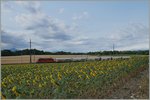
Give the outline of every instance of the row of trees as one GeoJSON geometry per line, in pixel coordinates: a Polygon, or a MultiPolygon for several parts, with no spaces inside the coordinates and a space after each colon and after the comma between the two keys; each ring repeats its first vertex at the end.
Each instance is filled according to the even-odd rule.
{"type": "Polygon", "coordinates": [[[141,50],[137,51],[102,51],[94,52],[90,52],[87,54],[94,55],[149,55],[149,50],[141,50]]]}
{"type": "Polygon", "coordinates": [[[33,55],[77,55],[81,54],[80,55],[84,54],[93,55],[149,55],[149,50],[132,51],[99,51],[95,52],[81,53],[63,52],[65,51],[53,52],[49,52],[41,50],[33,49],[32,48],[30,52],[30,49],[25,49],[23,50],[18,50],[14,51],[8,50],[2,50],[1,52],[1,56],[10,56],[25,55],[30,55],[30,53],[33,55]]]}
{"type": "Polygon", "coordinates": [[[30,55],[30,53],[33,55],[65,55],[78,54],[85,54],[83,53],[74,53],[61,51],[55,52],[50,52],[41,50],[33,49],[29,50],[31,49],[26,49],[22,50],[18,50],[14,51],[8,50],[2,50],[1,53],[2,56],[11,56],[24,55],[30,55]]]}

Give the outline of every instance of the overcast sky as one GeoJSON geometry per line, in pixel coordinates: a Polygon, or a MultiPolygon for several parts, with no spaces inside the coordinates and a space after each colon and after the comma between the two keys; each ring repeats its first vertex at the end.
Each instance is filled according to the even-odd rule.
{"type": "Polygon", "coordinates": [[[30,37],[32,41],[32,48],[34,48],[46,51],[62,51],[83,52],[105,50],[112,50],[113,43],[115,46],[115,50],[140,50],[149,49],[149,17],[148,8],[149,10],[148,0],[133,0],[131,1],[127,0],[121,1],[117,0],[113,1],[104,1],[59,1],[6,1],[1,3],[1,39],[2,49],[13,49],[11,48],[22,49],[29,48],[29,41],[30,37]]]}

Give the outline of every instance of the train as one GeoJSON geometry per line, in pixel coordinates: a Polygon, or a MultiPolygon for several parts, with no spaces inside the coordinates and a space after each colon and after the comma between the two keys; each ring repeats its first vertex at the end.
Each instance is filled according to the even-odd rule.
{"type": "Polygon", "coordinates": [[[67,62],[74,62],[79,61],[77,62],[82,61],[87,61],[91,60],[89,61],[94,60],[106,60],[119,59],[127,59],[131,57],[127,56],[125,56],[121,57],[123,56],[113,57],[109,56],[111,57],[103,57],[89,58],[50,58],[52,57],[48,58],[39,58],[37,62],[35,63],[54,63],[67,62]]]}
{"type": "Polygon", "coordinates": [[[35,63],[53,63],[66,62],[79,61],[85,61],[87,59],[81,59],[73,58],[75,59],[71,58],[39,58],[37,62],[35,63]]]}

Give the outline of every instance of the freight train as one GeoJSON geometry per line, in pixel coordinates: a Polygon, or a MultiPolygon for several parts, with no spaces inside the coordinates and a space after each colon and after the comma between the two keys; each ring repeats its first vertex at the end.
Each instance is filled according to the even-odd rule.
{"type": "Polygon", "coordinates": [[[131,58],[129,56],[125,56],[121,57],[123,56],[114,57],[108,56],[110,57],[103,57],[89,58],[39,58],[37,62],[35,63],[52,63],[59,62],[57,63],[62,62],[69,62],[82,61],[96,60],[106,60],[119,59],[126,59],[131,58]]]}
{"type": "Polygon", "coordinates": [[[66,62],[79,61],[85,61],[87,59],[80,59],[74,58],[76,59],[70,58],[39,58],[37,62],[35,63],[49,63],[62,62],[66,62]]]}

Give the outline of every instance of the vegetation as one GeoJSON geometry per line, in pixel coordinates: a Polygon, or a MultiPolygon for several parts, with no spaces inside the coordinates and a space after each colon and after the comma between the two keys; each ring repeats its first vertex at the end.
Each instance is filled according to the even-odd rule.
{"type": "Polygon", "coordinates": [[[90,52],[87,54],[98,55],[149,55],[149,50],[141,50],[137,51],[104,51],[94,52],[90,52]]]}
{"type": "Polygon", "coordinates": [[[121,60],[98,61],[76,62],[66,63],[62,63],[40,64],[35,64],[13,65],[2,65],[1,71],[2,79],[1,88],[2,86],[2,98],[11,98],[11,99],[15,98],[19,99],[20,98],[42,98],[46,99],[55,98],[64,98],[62,99],[69,98],[103,98],[107,91],[111,89],[110,87],[111,87],[115,86],[117,81],[121,79],[123,79],[131,74],[135,73],[137,69],[138,70],[142,68],[148,67],[148,58],[147,56],[144,56],[140,57],[133,57],[129,59],[121,60]]]}
{"type": "Polygon", "coordinates": [[[94,52],[80,53],[66,52],[62,51],[54,52],[43,51],[42,49],[42,51],[35,49],[31,49],[31,52],[30,50],[30,49],[25,49],[23,50],[18,50],[14,51],[8,50],[2,50],[1,53],[2,56],[10,56],[25,55],[30,55],[30,52],[31,54],[40,55],[79,55],[83,54],[84,56],[84,54],[93,55],[149,55],[149,50],[132,51],[100,51],[94,52]]]}

